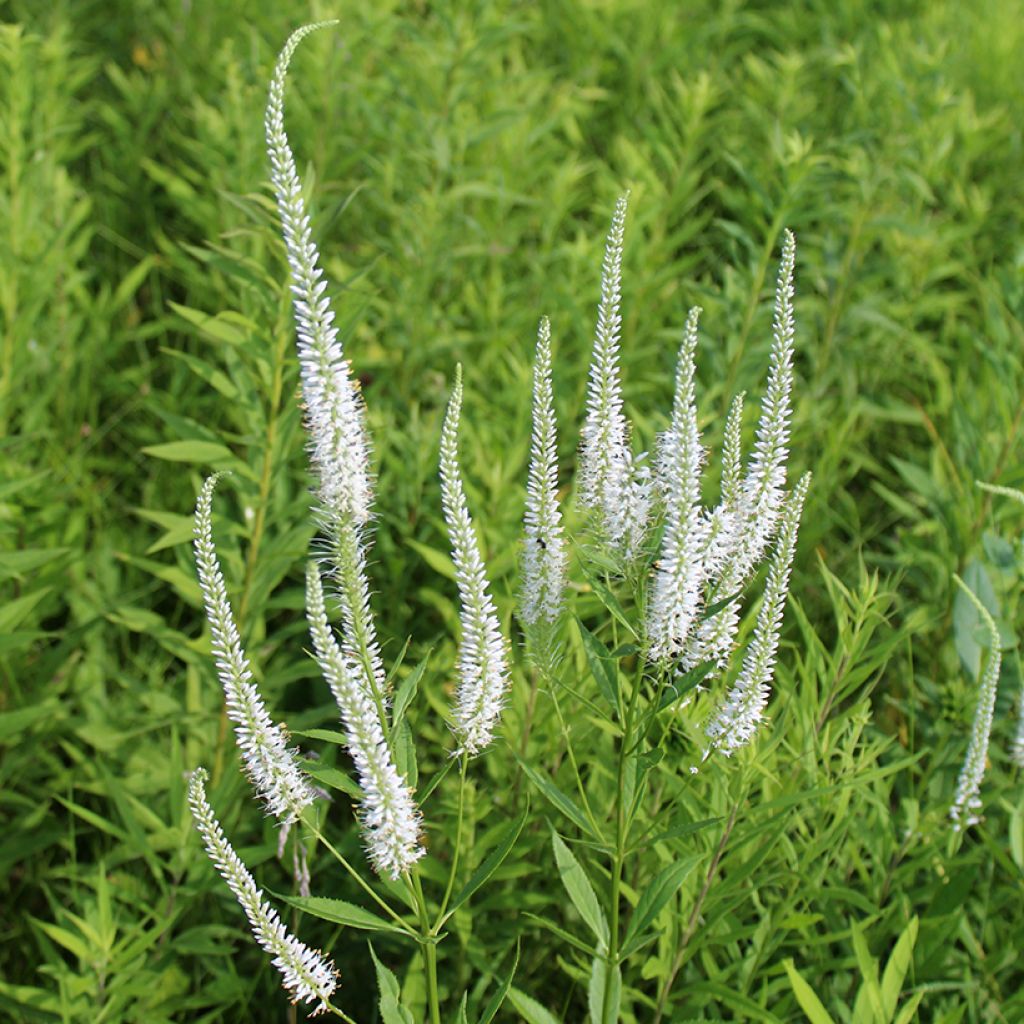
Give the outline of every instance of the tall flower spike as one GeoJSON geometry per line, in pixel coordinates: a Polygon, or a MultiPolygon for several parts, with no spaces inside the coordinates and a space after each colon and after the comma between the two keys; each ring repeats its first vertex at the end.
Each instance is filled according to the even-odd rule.
{"type": "Polygon", "coordinates": [[[247,773],[271,813],[285,824],[293,823],[315,799],[315,791],[300,770],[293,751],[288,748],[284,731],[273,723],[255,683],[236,626],[214,544],[212,530],[212,498],[218,475],[206,479],[198,499],[195,513],[194,545],[199,577],[219,676],[225,695],[227,715],[235,724],[236,737],[247,773]]]}
{"type": "Polygon", "coordinates": [[[529,631],[540,623],[551,625],[556,622],[562,610],[565,581],[565,545],[557,494],[557,428],[553,398],[550,323],[546,317],[540,321],[533,374],[533,430],[524,519],[524,543],[522,561],[521,619],[529,631]]]}
{"type": "Polygon", "coordinates": [[[985,769],[1001,665],[1001,644],[998,629],[988,610],[959,576],[954,574],[954,579],[974,605],[989,632],[990,648],[988,660],[980,680],[978,697],[967,755],[959,775],[956,791],[950,814],[955,830],[978,823],[982,802],[979,795],[985,769]]]}
{"type": "Polygon", "coordinates": [[[343,619],[345,651],[362,662],[381,701],[385,686],[385,676],[370,610],[363,526],[370,520],[373,488],[369,464],[370,447],[362,398],[343,352],[322,275],[292,151],[284,127],[284,93],[288,67],[298,44],[311,32],[338,22],[330,21],[303,26],[290,36],[277,62],[271,84],[265,122],[267,147],[271,163],[271,179],[277,200],[291,274],[303,393],[306,407],[312,464],[317,478],[320,520],[328,536],[343,619]]]}
{"type": "MultiPolygon", "coordinates": [[[[739,446],[740,411],[730,415],[736,448],[733,454],[728,428],[723,481],[723,509],[734,508],[730,528],[731,550],[721,563],[713,598],[720,600],[740,592],[763,557],[778,526],[784,500],[790,424],[794,330],[793,307],[795,255],[795,237],[786,230],[777,283],[769,374],[750,465],[737,494],[735,478],[739,446]]],[[[739,621],[739,604],[735,599],[699,625],[681,663],[687,669],[706,661],[715,662],[719,670],[725,667],[732,652],[739,621]]],[[[715,576],[709,572],[709,580],[715,582],[715,576]]]]}
{"type": "Polygon", "coordinates": [[[394,765],[379,718],[360,666],[347,658],[333,636],[327,617],[319,568],[312,562],[308,565],[306,581],[307,615],[318,664],[333,693],[341,715],[349,751],[354,762],[364,796],[360,817],[370,862],[378,873],[396,879],[425,854],[420,841],[421,821],[411,790],[394,765]]]}
{"type": "Polygon", "coordinates": [[[647,526],[650,504],[649,474],[630,451],[629,426],[623,412],[619,359],[621,283],[623,245],[628,192],[617,201],[606,245],[601,277],[601,295],[588,386],[587,413],[582,432],[579,498],[581,506],[597,511],[604,541],[630,560],[637,553],[647,526]]]}
{"type": "Polygon", "coordinates": [[[271,164],[271,180],[277,201],[290,268],[303,392],[311,441],[311,456],[318,478],[319,510],[329,531],[337,520],[366,523],[371,515],[372,485],[369,467],[369,445],[362,399],[356,382],[352,379],[325,290],[326,286],[305,207],[300,180],[284,126],[284,98],[287,70],[298,44],[312,32],[338,22],[308,24],[292,33],[278,58],[271,84],[265,118],[266,143],[271,164]]]}
{"type": "Polygon", "coordinates": [[[445,417],[441,438],[440,471],[444,517],[448,528],[460,599],[461,640],[458,658],[458,681],[454,714],[458,753],[476,754],[488,745],[501,712],[508,683],[507,653],[495,607],[489,593],[485,567],[463,489],[458,454],[458,432],[463,390],[460,365],[445,417]]]}
{"type": "Polygon", "coordinates": [[[742,420],[745,392],[740,392],[733,399],[727,417],[724,433],[721,496],[721,505],[734,510],[739,507],[742,495],[742,420]]]}
{"type": "Polygon", "coordinates": [[[758,614],[751,642],[746,654],[736,683],[705,729],[712,746],[728,756],[751,740],[761,720],[770,695],[770,690],[801,514],[810,481],[810,473],[803,476],[784,505],[776,548],[770,567],[762,604],[758,614]]]}
{"type": "Polygon", "coordinates": [[[320,952],[311,949],[290,933],[282,923],[276,911],[268,904],[253,878],[228,841],[209,803],[205,790],[207,775],[204,769],[196,769],[189,780],[188,797],[193,818],[211,860],[236,897],[248,919],[257,942],[273,958],[272,962],[282,975],[282,985],[291,994],[292,1002],[319,1003],[313,1015],[329,1009],[329,1000],[336,988],[338,975],[333,963],[320,952]]]}
{"type": "Polygon", "coordinates": [[[677,657],[684,648],[702,602],[705,571],[703,552],[706,545],[709,522],[702,514],[700,477],[705,454],[700,442],[695,393],[695,356],[700,308],[695,306],[689,313],[678,358],[673,409],[670,426],[660,440],[659,473],[666,520],[660,558],[655,575],[647,628],[650,658],[655,661],[677,657]]]}

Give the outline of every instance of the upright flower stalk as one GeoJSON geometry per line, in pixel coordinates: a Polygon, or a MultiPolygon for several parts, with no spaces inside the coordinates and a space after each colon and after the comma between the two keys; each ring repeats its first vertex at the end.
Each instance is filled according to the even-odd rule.
{"type": "Polygon", "coordinates": [[[810,473],[803,476],[788,499],[783,505],[780,529],[752,639],[744,658],[738,679],[704,731],[712,746],[728,756],[751,740],[762,718],[770,696],[770,691],[801,513],[810,481],[810,473]]]}
{"type": "Polygon", "coordinates": [[[272,721],[256,685],[235,623],[214,543],[212,529],[212,497],[218,478],[215,474],[206,480],[198,498],[194,522],[194,544],[198,573],[219,677],[224,690],[228,718],[233,721],[246,772],[269,811],[285,825],[292,824],[315,799],[314,790],[299,768],[294,752],[288,748],[285,732],[272,721]]]}
{"type": "Polygon", "coordinates": [[[533,403],[531,455],[528,474],[521,569],[520,618],[528,634],[537,646],[544,647],[551,627],[557,622],[563,608],[566,566],[565,542],[557,493],[557,427],[553,397],[550,323],[546,317],[540,321],[533,373],[533,403]]]}
{"type": "Polygon", "coordinates": [[[637,556],[648,527],[651,501],[650,477],[641,457],[634,457],[630,445],[630,426],[623,412],[619,360],[622,260],[628,192],[617,201],[607,241],[601,275],[601,293],[587,394],[587,411],[582,433],[580,456],[579,500],[581,507],[595,511],[602,541],[615,553],[631,562],[637,556]]]}
{"type": "Polygon", "coordinates": [[[455,382],[443,425],[440,454],[440,471],[444,517],[448,528],[460,599],[461,637],[458,656],[458,678],[454,716],[458,753],[477,754],[489,744],[502,709],[509,680],[506,647],[488,585],[485,565],[480,553],[479,542],[465,496],[459,463],[458,434],[463,394],[461,366],[457,368],[455,382]]]}
{"type": "Polygon", "coordinates": [[[345,731],[348,748],[354,762],[364,796],[361,818],[369,861],[378,873],[396,879],[424,855],[425,851],[420,841],[421,821],[411,790],[396,768],[384,737],[377,711],[366,689],[360,667],[347,657],[333,635],[327,617],[319,569],[315,562],[308,564],[306,580],[307,615],[317,661],[337,703],[345,731]]]}
{"type": "Polygon", "coordinates": [[[985,770],[1001,665],[1001,643],[998,630],[991,614],[975,594],[957,574],[953,578],[975,607],[988,630],[990,642],[988,659],[980,679],[978,697],[967,755],[960,772],[953,802],[949,812],[955,831],[979,823],[982,804],[980,792],[985,770]]]}
{"type": "Polygon", "coordinates": [[[281,974],[283,987],[290,993],[293,1002],[318,1004],[312,1015],[331,1009],[329,1000],[337,986],[338,973],[333,964],[323,953],[308,947],[288,931],[225,836],[206,795],[207,773],[202,769],[196,769],[189,780],[188,798],[192,816],[211,860],[234,894],[248,919],[256,941],[272,958],[272,962],[281,974]]]}
{"type": "Polygon", "coordinates": [[[660,557],[656,566],[647,628],[650,658],[654,660],[675,659],[683,652],[702,602],[707,567],[704,556],[709,536],[709,524],[701,509],[701,472],[705,454],[700,442],[695,392],[695,354],[698,336],[699,306],[689,312],[678,360],[673,408],[670,426],[660,440],[659,459],[659,478],[665,510],[665,526],[660,557]]]}

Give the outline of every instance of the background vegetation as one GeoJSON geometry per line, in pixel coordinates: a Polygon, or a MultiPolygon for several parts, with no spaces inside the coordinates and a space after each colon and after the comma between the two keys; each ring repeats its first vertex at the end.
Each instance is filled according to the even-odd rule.
{"type": "MultiPolygon", "coordinates": [[[[442,402],[456,361],[467,367],[465,466],[507,618],[528,446],[529,362],[538,315],[552,316],[560,418],[578,424],[596,300],[601,243],[616,194],[632,188],[625,303],[627,401],[647,442],[666,420],[676,344],[687,305],[705,306],[699,385],[707,437],[717,445],[730,393],[757,390],[769,343],[770,292],[782,226],[799,237],[795,472],[814,469],[771,721],[752,759],[686,776],[689,751],[668,751],[678,781],[662,795],[676,822],[720,820],[660,846],[660,858],[702,854],[629,985],[630,1019],[649,1021],[666,979],[676,979],[665,1020],[819,1021],[801,977],[836,1021],[1018,1021],[1024,1018],[1024,795],[1008,756],[1022,674],[1012,653],[1004,661],[982,825],[955,841],[944,819],[967,742],[983,634],[950,580],[960,570],[997,614],[1007,647],[1018,642],[1022,509],[975,488],[975,479],[1024,486],[1020,439],[1024,298],[1022,167],[1024,8],[1019,1],[798,3],[546,0],[542,3],[305,3],[7,0],[0,29],[0,587],[0,1014],[14,1021],[279,1021],[287,1005],[226,890],[204,859],[183,801],[186,771],[208,763],[225,825],[268,889],[287,889],[290,875],[237,773],[208,656],[188,539],[197,482],[211,466],[236,470],[221,488],[219,531],[235,605],[273,707],[296,730],[328,724],[335,716],[303,650],[302,560],[311,532],[288,299],[266,178],[261,119],[272,58],[293,26],[338,15],[343,26],[308,42],[297,58],[288,122],[370,413],[381,484],[373,582],[390,655],[412,636],[409,666],[434,649],[411,719],[425,766],[441,763],[454,611],[435,472],[442,402]]],[[[484,1001],[522,939],[515,985],[566,1022],[584,1019],[587,992],[577,951],[550,929],[578,930],[555,874],[549,831],[540,824],[477,900],[454,918],[441,965],[450,993],[484,1001]]],[[[517,792],[515,759],[528,683],[519,678],[504,743],[474,767],[479,858],[517,792]]],[[[302,930],[335,950],[349,1012],[374,1021],[372,965],[362,932],[322,933],[307,919],[302,930]]],[[[376,947],[418,1004],[422,967],[384,939],[376,947]]],[[[526,758],[558,779],[560,735],[538,727],[526,758]]],[[[355,851],[358,838],[344,797],[331,813],[338,840],[355,851]]],[[[347,882],[313,868],[319,891],[356,899],[347,882]]],[[[576,742],[599,752],[600,729],[582,716],[576,742]]],[[[568,471],[576,439],[567,430],[562,453],[568,471]]]]}

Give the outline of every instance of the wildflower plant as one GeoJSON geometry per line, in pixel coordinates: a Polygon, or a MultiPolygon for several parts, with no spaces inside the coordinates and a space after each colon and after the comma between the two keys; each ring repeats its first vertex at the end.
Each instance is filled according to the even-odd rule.
{"type": "MultiPolygon", "coordinates": [[[[670,420],[651,458],[634,450],[635,432],[626,417],[620,361],[623,258],[628,196],[618,199],[608,234],[579,458],[577,502],[561,502],[551,322],[540,320],[533,373],[532,429],[517,595],[523,644],[507,636],[466,492],[460,455],[463,379],[457,367],[440,437],[440,491],[460,608],[449,723],[451,752],[433,779],[419,783],[407,711],[431,664],[425,658],[395,691],[378,642],[368,571],[374,491],[364,407],[337,329],[284,121],[285,78],[296,46],[323,23],[301,27],[288,41],[275,67],[265,121],[272,180],[287,253],[320,539],[306,570],[306,608],[313,655],[339,711],[340,731],[332,735],[352,759],[359,828],[376,885],[325,836],[325,801],[256,688],[217,559],[212,524],[213,477],[202,488],[196,511],[196,556],[216,662],[246,770],[265,805],[298,842],[313,841],[335,858],[369,908],[334,899],[287,897],[292,907],[339,924],[405,937],[419,947],[425,984],[425,1015],[434,1024],[443,1018],[438,956],[452,916],[506,860],[530,819],[531,802],[518,786],[522,778],[565,819],[565,829],[551,832],[553,863],[589,936],[571,941],[588,955],[587,1000],[595,1024],[617,1021],[629,996],[622,970],[654,936],[657,917],[672,905],[698,858],[632,864],[655,840],[641,835],[639,814],[656,767],[677,787],[717,753],[735,755],[753,742],[769,702],[808,475],[787,485],[793,379],[795,239],[786,232],[778,278],[768,380],[751,457],[743,461],[743,396],[733,400],[726,419],[718,503],[706,506],[704,472],[711,459],[701,438],[697,378],[700,309],[691,310],[683,327],[670,420]],[[506,798],[493,801],[506,814],[487,857],[473,868],[462,838],[471,827],[472,760],[485,754],[507,760],[511,746],[520,765],[506,798]],[[428,850],[423,805],[451,770],[457,781],[456,820],[450,849],[428,850]],[[547,766],[529,764],[529,737],[536,719],[559,728],[577,795],[566,795],[547,766]],[[580,702],[611,744],[591,765],[575,748],[569,702],[580,702]],[[767,557],[767,583],[741,655],[743,593],[767,557]],[[531,684],[524,718],[504,716],[516,687],[531,684]],[[613,799],[598,805],[592,785],[612,765],[613,799]]],[[[237,898],[293,999],[352,1021],[337,1004],[345,974],[286,930],[221,830],[207,796],[205,771],[197,768],[189,788],[190,807],[211,859],[237,898]]],[[[412,1021],[394,977],[375,955],[384,1021],[412,1021]]],[[[520,1010],[535,1004],[507,975],[477,1015],[486,1024],[507,997],[520,1010]]],[[[679,962],[652,998],[657,1020],[664,1014],[679,962]]],[[[468,994],[452,996],[463,1022],[467,1017],[468,994]]]]}

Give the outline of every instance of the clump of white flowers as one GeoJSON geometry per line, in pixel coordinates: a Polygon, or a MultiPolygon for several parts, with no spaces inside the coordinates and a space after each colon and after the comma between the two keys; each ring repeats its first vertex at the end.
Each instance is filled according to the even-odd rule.
{"type": "MultiPolygon", "coordinates": [[[[682,332],[670,425],[657,441],[654,460],[633,451],[632,428],[624,413],[620,364],[622,271],[627,195],[618,199],[607,240],[580,451],[579,504],[586,511],[611,584],[618,574],[637,588],[639,666],[670,682],[692,669],[727,674],[738,636],[740,594],[774,545],[763,598],[737,678],[705,727],[710,746],[728,755],[751,740],[768,702],[808,474],[786,492],[792,385],[794,237],[786,232],[779,274],[769,374],[752,455],[744,468],[742,438],[743,395],[733,401],[725,424],[719,504],[709,508],[703,502],[702,473],[708,460],[699,427],[696,362],[700,308],[691,310],[682,332]]],[[[337,705],[342,733],[359,785],[358,817],[368,860],[379,876],[406,884],[421,932],[379,900],[404,932],[415,936],[423,946],[433,1021],[438,1021],[436,979],[429,971],[455,877],[457,852],[437,923],[430,927],[420,876],[424,829],[413,781],[399,766],[409,764],[408,749],[394,747],[401,697],[393,704],[371,606],[367,568],[374,491],[363,399],[342,349],[284,123],[285,74],[299,41],[326,22],[300,28],[288,41],[274,69],[265,122],[271,173],[288,258],[305,412],[323,556],[306,567],[306,609],[315,659],[337,705]],[[328,613],[338,607],[337,628],[328,613]]],[[[466,499],[459,450],[464,381],[459,366],[441,429],[439,476],[460,608],[451,727],[464,781],[469,760],[494,742],[512,681],[512,648],[502,629],[479,534],[466,499]]],[[[568,536],[559,499],[559,473],[550,322],[540,321],[533,374],[533,422],[523,527],[519,613],[531,662],[553,683],[563,671],[561,634],[568,594],[568,536]]],[[[320,837],[311,807],[316,795],[281,727],[274,724],[252,679],[214,547],[211,509],[215,476],[204,484],[196,509],[196,557],[217,664],[245,766],[264,802],[285,827],[302,821],[320,837]]],[[[211,858],[238,898],[261,945],[271,953],[293,998],[339,1012],[328,1003],[337,981],[333,965],[287,932],[226,840],[205,796],[205,772],[193,774],[189,795],[192,811],[211,858]]]]}

